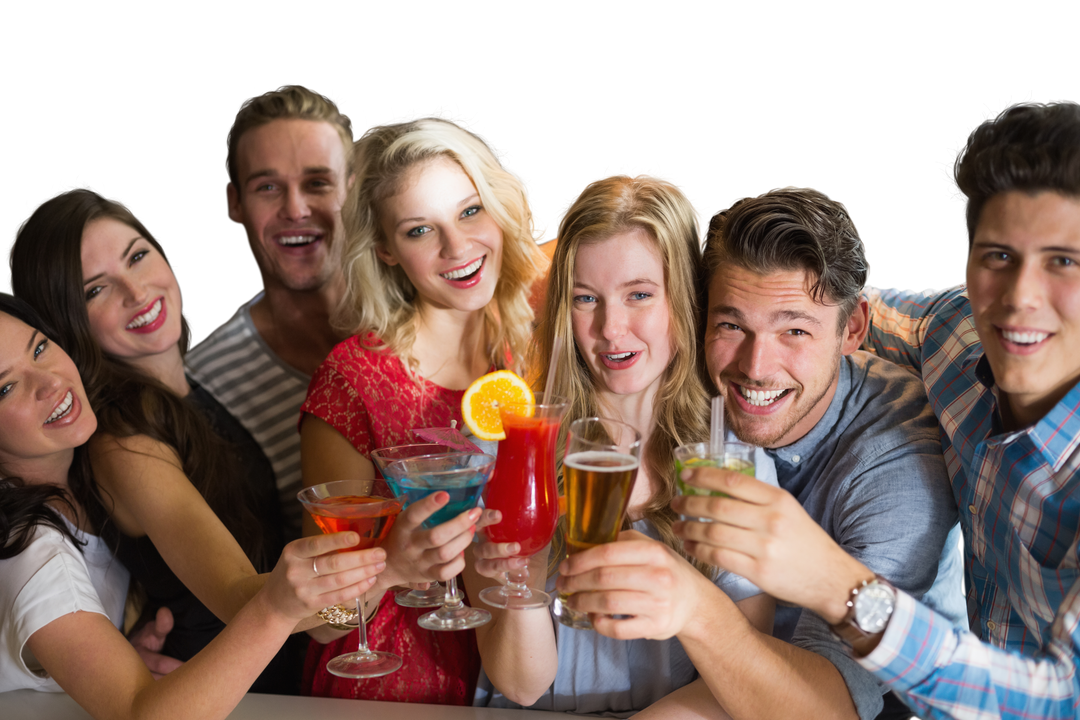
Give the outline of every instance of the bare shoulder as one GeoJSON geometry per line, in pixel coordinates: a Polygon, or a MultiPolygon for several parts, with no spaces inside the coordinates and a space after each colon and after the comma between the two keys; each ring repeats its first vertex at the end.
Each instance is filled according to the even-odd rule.
{"type": "Polygon", "coordinates": [[[136,435],[121,437],[104,433],[98,433],[93,436],[88,444],[91,462],[95,468],[120,469],[126,467],[143,467],[163,462],[175,468],[183,468],[176,450],[168,444],[145,435],[136,435]]]}

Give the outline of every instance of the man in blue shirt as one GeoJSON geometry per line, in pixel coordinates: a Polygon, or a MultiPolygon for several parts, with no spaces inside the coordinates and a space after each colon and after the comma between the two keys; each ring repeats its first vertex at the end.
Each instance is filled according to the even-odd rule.
{"type": "Polygon", "coordinates": [[[956,165],[957,183],[968,199],[969,252],[966,287],[938,294],[870,293],[874,325],[867,342],[878,352],[920,374],[941,427],[943,445],[964,534],[972,633],[963,632],[905,592],[892,588],[888,573],[876,573],[833,542],[791,498],[732,473],[697,471],[688,481],[727,492],[730,498],[681,498],[676,505],[682,513],[714,517],[715,524],[686,523],[678,529],[690,553],[745,576],[776,597],[815,610],[850,644],[853,657],[928,717],[999,718],[1075,718],[1080,704],[1080,682],[1076,669],[1080,633],[1080,521],[1080,150],[1080,106],[1071,103],[1014,106],[973,132],[956,165]]]}
{"type": "MultiPolygon", "coordinates": [[[[964,615],[956,518],[936,422],[919,379],[909,372],[859,349],[868,328],[868,306],[862,295],[867,269],[862,243],[843,206],[812,190],[786,189],[743,200],[712,219],[704,257],[707,304],[704,352],[712,379],[727,401],[728,426],[741,439],[765,448],[774,465],[779,486],[842,547],[877,572],[891,576],[899,586],[961,623],[964,615]]],[[[742,623],[733,604],[688,575],[672,582],[636,583],[669,590],[690,612],[674,612],[658,626],[640,630],[645,637],[677,636],[717,702],[733,718],[790,718],[795,707],[801,716],[873,719],[882,712],[885,687],[851,658],[820,615],[790,607],[777,609],[775,638],[742,623]]],[[[621,575],[619,558],[604,557],[604,573],[594,585],[580,572],[591,561],[583,554],[567,560],[572,589],[590,591],[572,603],[617,602],[621,575]]],[[[636,606],[624,611],[639,628],[652,609],[636,606]]],[[[886,709],[911,714],[891,697],[886,709]]]]}

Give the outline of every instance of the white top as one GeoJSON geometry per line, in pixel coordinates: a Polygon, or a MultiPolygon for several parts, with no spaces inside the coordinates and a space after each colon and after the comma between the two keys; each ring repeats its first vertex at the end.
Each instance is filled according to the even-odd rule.
{"type": "Polygon", "coordinates": [[[75,536],[87,543],[80,552],[71,541],[51,526],[39,525],[29,546],[17,556],[0,561],[0,692],[24,688],[52,692],[63,691],[46,673],[26,645],[28,638],[39,629],[64,615],[79,611],[105,614],[119,629],[122,625],[129,580],[129,572],[112,554],[101,538],[83,533],[69,524],[75,536]]]}

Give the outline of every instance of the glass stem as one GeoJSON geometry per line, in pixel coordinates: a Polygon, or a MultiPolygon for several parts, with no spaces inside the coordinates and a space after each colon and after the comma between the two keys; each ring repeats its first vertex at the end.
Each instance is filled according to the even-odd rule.
{"type": "Polygon", "coordinates": [[[356,600],[358,616],[359,646],[358,654],[368,654],[369,652],[366,629],[365,616],[364,610],[366,605],[366,593],[356,600]]]}
{"type": "Polygon", "coordinates": [[[507,592],[526,597],[532,594],[527,584],[529,577],[529,572],[528,567],[506,571],[507,585],[507,592]]]}
{"type": "Polygon", "coordinates": [[[444,607],[452,609],[456,609],[463,606],[462,600],[458,593],[457,589],[456,576],[449,579],[446,586],[446,593],[444,601],[444,607]]]}

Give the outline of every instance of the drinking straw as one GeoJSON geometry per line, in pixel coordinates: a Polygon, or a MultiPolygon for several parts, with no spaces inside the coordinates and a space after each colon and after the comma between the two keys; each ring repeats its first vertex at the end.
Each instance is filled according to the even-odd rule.
{"type": "Polygon", "coordinates": [[[549,404],[549,400],[553,397],[553,393],[556,363],[561,349],[562,339],[561,335],[556,334],[553,341],[552,351],[547,370],[547,380],[541,404],[545,405],[549,404]]]}
{"type": "Polygon", "coordinates": [[[718,455],[723,452],[724,438],[724,397],[719,395],[712,398],[710,437],[710,454],[714,455],[718,455]]]}

